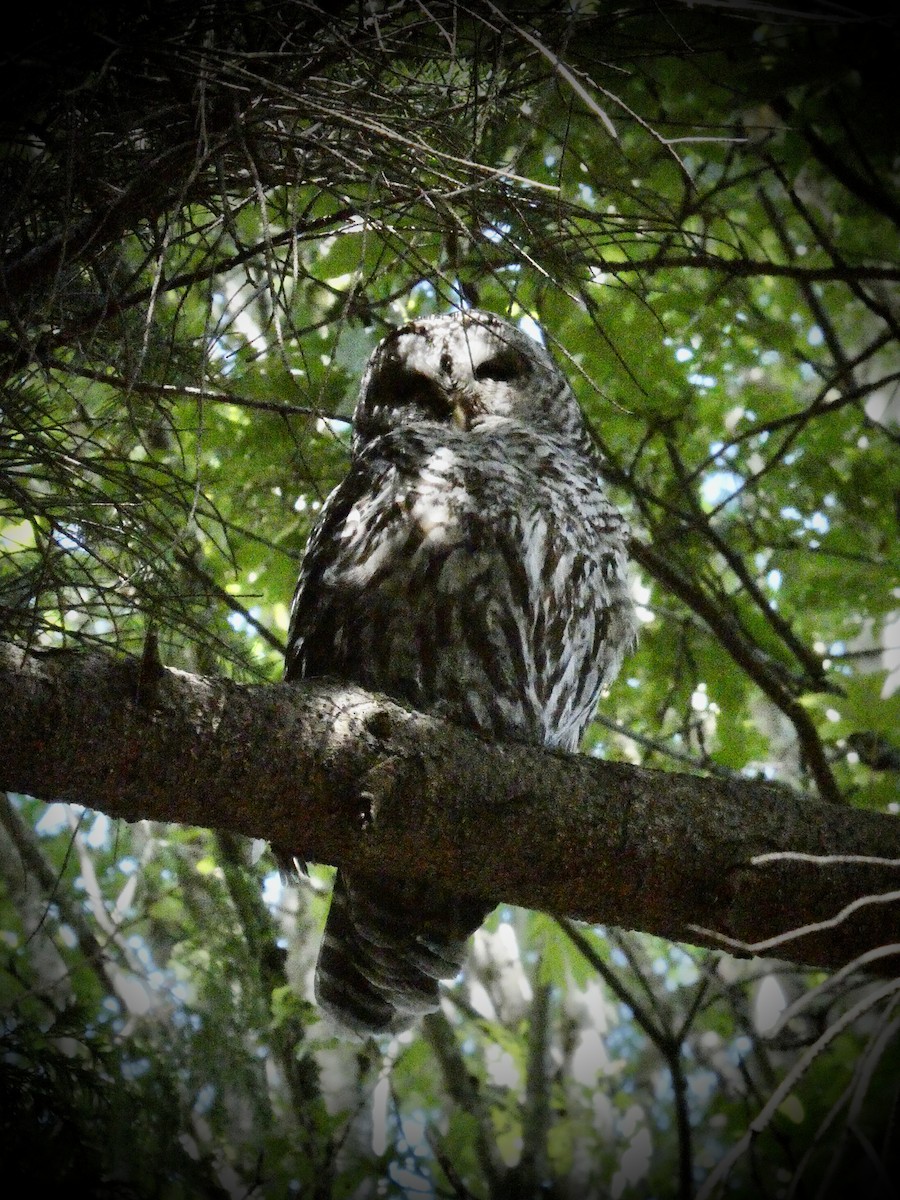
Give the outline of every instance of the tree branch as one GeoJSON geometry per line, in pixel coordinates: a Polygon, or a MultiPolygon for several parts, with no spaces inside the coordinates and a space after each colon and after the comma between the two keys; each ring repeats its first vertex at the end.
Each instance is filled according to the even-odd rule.
{"type": "Polygon", "coordinates": [[[707,596],[704,591],[677,569],[671,559],[657,548],[632,537],[629,543],[630,556],[703,619],[738,666],[742,668],[768,698],[784,713],[795,729],[803,761],[815,782],[822,799],[835,804],[844,803],[814,723],[808,712],[786,684],[777,663],[763,655],[762,651],[745,636],[733,613],[707,596]]]}
{"type": "Polygon", "coordinates": [[[870,948],[896,940],[898,903],[852,904],[861,897],[896,891],[900,848],[900,822],[888,815],[822,803],[765,783],[659,772],[521,745],[490,743],[456,726],[403,708],[353,685],[324,680],[300,684],[249,685],[162,668],[150,679],[135,659],[66,651],[29,655],[7,645],[0,648],[0,728],[5,731],[0,786],[52,800],[74,801],[131,821],[142,818],[225,829],[295,847],[299,858],[334,863],[363,873],[421,877],[475,894],[594,922],[605,922],[699,944],[754,943],[806,925],[807,933],[778,947],[780,953],[813,966],[840,966],[870,948]],[[819,861],[828,856],[873,856],[877,861],[819,861]],[[832,928],[826,923],[849,905],[848,918],[832,928]],[[793,852],[753,865],[754,855],[793,852]]]}

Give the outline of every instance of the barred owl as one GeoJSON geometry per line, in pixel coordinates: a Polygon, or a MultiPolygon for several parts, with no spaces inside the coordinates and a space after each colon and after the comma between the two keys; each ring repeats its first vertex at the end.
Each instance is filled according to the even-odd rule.
{"type": "MultiPolygon", "coordinates": [[[[575,750],[602,691],[615,676],[635,633],[626,572],[624,520],[603,494],[594,453],[575,396],[545,350],[517,328],[491,314],[471,311],[415,321],[387,335],[371,356],[355,412],[350,472],[326,502],[308,545],[292,607],[285,677],[293,680],[327,675],[345,679],[492,737],[575,750]]],[[[438,980],[457,974],[467,941],[493,905],[467,892],[465,878],[452,893],[411,880],[375,879],[338,871],[316,972],[318,1005],[343,1025],[362,1034],[401,1029],[438,1004],[438,980]]]]}

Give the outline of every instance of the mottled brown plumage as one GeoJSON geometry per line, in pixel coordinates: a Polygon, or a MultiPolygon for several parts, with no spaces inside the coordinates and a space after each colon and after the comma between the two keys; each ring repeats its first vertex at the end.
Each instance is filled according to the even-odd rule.
{"type": "MultiPolygon", "coordinates": [[[[346,679],[495,737],[576,750],[602,690],[613,679],[635,633],[626,574],[624,522],[602,492],[597,465],[575,397],[545,350],[513,325],[487,313],[468,312],[414,322],[385,337],[369,361],[355,415],[350,472],[328,500],[309,542],[292,608],[285,677],[291,679],[328,675],[346,679]]],[[[339,871],[316,973],[316,995],[323,1009],[360,1033],[399,1029],[438,1003],[437,980],[456,974],[463,960],[466,939],[489,911],[484,899],[467,895],[465,879],[452,896],[414,882],[361,879],[339,871]]]]}

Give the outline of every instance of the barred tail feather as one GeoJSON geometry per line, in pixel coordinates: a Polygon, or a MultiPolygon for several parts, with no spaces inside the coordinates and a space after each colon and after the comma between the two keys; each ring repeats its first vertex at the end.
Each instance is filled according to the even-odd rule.
{"type": "Polygon", "coordinates": [[[468,937],[482,922],[492,907],[477,899],[448,894],[422,882],[351,876],[341,871],[336,874],[330,910],[316,969],[315,990],[318,1004],[340,1024],[362,1035],[402,1030],[424,1013],[436,1010],[439,1003],[438,980],[452,978],[462,967],[468,937]]]}

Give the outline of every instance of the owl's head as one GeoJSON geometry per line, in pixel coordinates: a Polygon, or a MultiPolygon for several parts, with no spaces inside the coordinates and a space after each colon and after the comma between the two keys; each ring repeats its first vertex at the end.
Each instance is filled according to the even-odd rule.
{"type": "Polygon", "coordinates": [[[398,428],[418,425],[439,426],[465,431],[512,422],[570,442],[584,440],[584,423],[579,407],[565,379],[544,348],[518,328],[491,313],[468,311],[414,321],[388,334],[374,351],[365,373],[353,421],[357,446],[398,428]]]}

